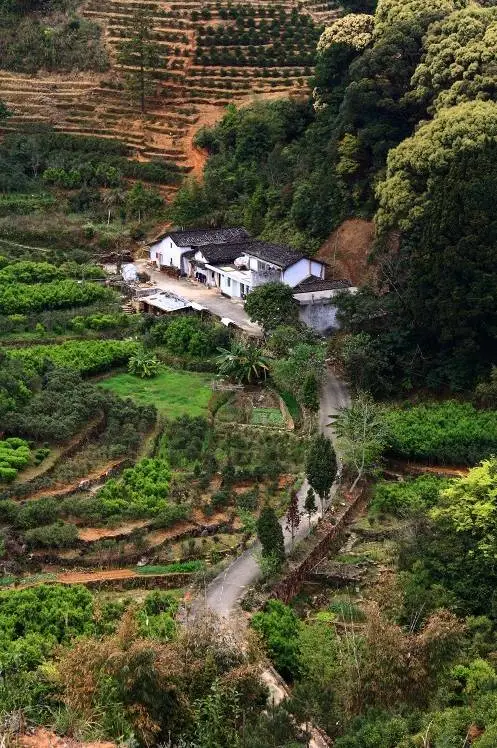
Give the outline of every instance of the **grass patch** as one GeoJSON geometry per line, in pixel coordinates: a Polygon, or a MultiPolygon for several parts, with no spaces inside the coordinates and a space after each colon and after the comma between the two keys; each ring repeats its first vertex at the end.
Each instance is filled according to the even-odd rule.
{"type": "Polygon", "coordinates": [[[143,405],[155,405],[159,413],[173,419],[185,414],[192,416],[208,415],[207,407],[212,394],[211,383],[213,375],[164,368],[156,377],[149,379],[142,379],[128,373],[120,373],[101,380],[98,384],[103,388],[111,390],[123,398],[130,398],[143,405]]]}
{"type": "Polygon", "coordinates": [[[284,419],[279,408],[260,407],[256,407],[252,409],[251,419],[251,423],[255,425],[270,426],[284,427],[285,425],[284,419]]]}
{"type": "Polygon", "coordinates": [[[204,567],[204,562],[200,560],[191,560],[193,561],[175,562],[165,565],[147,565],[135,568],[135,571],[140,574],[156,574],[183,573],[196,572],[202,570],[204,567]]]}

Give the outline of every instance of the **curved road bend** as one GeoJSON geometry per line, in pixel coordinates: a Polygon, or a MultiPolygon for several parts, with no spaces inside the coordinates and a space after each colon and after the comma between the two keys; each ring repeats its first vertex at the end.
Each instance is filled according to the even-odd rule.
{"type": "MultiPolygon", "coordinates": [[[[255,546],[238,557],[219,575],[210,583],[205,592],[205,598],[198,603],[205,605],[220,616],[227,617],[231,614],[249,586],[253,584],[261,574],[254,555],[255,546]]],[[[349,395],[345,384],[336,378],[332,372],[328,369],[320,397],[319,426],[322,432],[334,439],[333,429],[329,427],[329,416],[334,415],[342,408],[349,404],[349,395]]],[[[306,517],[303,517],[295,536],[296,543],[309,534],[309,524],[306,517]]],[[[298,494],[300,511],[304,512],[304,503],[309,485],[305,480],[298,494]]],[[[291,544],[291,535],[285,528],[286,521],[284,517],[281,521],[285,540],[285,545],[288,550],[291,544]]],[[[317,523],[320,513],[318,512],[311,517],[311,527],[317,523]]],[[[337,484],[332,488],[332,496],[336,492],[337,484]]]]}

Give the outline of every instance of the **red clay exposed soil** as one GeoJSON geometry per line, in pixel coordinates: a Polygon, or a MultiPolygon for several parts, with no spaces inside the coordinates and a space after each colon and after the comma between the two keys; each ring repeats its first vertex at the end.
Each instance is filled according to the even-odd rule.
{"type": "Polygon", "coordinates": [[[109,742],[100,742],[82,743],[73,739],[59,736],[41,727],[31,735],[24,735],[19,737],[19,748],[116,748],[116,744],[109,742]]]}
{"type": "Polygon", "coordinates": [[[368,258],[372,250],[375,229],[373,222],[358,218],[353,218],[345,221],[334,231],[321,247],[317,254],[317,258],[323,260],[328,266],[328,273],[329,277],[349,279],[354,285],[362,285],[372,276],[372,268],[368,264],[368,258]]]}
{"type": "Polygon", "coordinates": [[[415,463],[411,463],[407,461],[390,461],[389,463],[395,471],[397,470],[403,473],[420,474],[427,474],[425,473],[451,477],[463,477],[467,476],[469,472],[469,468],[464,466],[436,465],[426,465],[415,463]]]}
{"type": "Polygon", "coordinates": [[[108,528],[94,528],[88,527],[79,529],[78,534],[79,539],[88,542],[96,541],[105,538],[110,538],[123,535],[130,534],[137,529],[145,526],[149,523],[145,520],[141,520],[128,523],[112,529],[108,528]]]}
{"type": "Polygon", "coordinates": [[[95,572],[65,572],[57,574],[57,581],[63,584],[84,584],[87,582],[95,581],[114,580],[133,578],[138,576],[137,572],[130,569],[113,569],[108,571],[103,570],[95,572]]]}
{"type": "Polygon", "coordinates": [[[118,465],[123,461],[123,457],[110,462],[94,471],[83,478],[80,478],[72,484],[58,484],[52,489],[43,489],[23,498],[23,500],[35,500],[42,497],[55,496],[77,490],[83,482],[98,480],[105,477],[107,472],[118,465]]]}

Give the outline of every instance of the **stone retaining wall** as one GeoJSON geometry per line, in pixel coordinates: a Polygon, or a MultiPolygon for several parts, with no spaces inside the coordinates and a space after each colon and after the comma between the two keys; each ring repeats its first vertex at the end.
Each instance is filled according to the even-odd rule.
{"type": "Polygon", "coordinates": [[[325,521],[317,531],[322,536],[306,557],[279,582],[275,585],[270,596],[287,603],[299,593],[303,583],[316,566],[335,547],[337,551],[343,543],[344,532],[353,517],[364,505],[367,500],[367,492],[363,486],[342,513],[336,524],[325,521]]]}

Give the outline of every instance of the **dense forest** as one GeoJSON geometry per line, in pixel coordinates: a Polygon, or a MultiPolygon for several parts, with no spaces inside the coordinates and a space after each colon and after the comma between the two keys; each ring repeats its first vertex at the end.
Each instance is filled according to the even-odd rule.
{"type": "Polygon", "coordinates": [[[284,101],[230,110],[219,126],[200,132],[196,141],[210,153],[202,185],[192,183],[180,191],[172,212],[178,222],[242,224],[265,239],[287,242],[312,253],[344,218],[356,216],[375,218],[377,237],[373,258],[376,282],[352,299],[344,299],[343,324],[348,334],[342,351],[348,371],[360,379],[358,384],[383,396],[422,385],[434,388],[466,389],[488,374],[495,357],[495,288],[494,254],[496,228],[492,206],[496,196],[495,151],[496,44],[497,8],[491,3],[398,1],[380,2],[374,16],[363,13],[345,15],[324,32],[319,42],[312,101],[284,101]]]}

